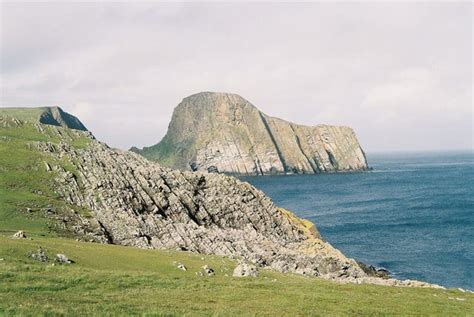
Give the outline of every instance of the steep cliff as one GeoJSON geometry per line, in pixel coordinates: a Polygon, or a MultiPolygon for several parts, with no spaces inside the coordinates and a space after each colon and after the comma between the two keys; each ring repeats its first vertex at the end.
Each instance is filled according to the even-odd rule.
{"type": "Polygon", "coordinates": [[[366,170],[368,167],[365,156],[353,130],[347,127],[323,125],[311,126],[299,125],[266,115],[242,97],[234,94],[205,92],[186,97],[175,109],[166,135],[159,144],[141,149],[131,149],[151,160],[155,160],[166,166],[183,170],[196,170],[215,171],[237,175],[251,175],[337,172],[366,170]]]}

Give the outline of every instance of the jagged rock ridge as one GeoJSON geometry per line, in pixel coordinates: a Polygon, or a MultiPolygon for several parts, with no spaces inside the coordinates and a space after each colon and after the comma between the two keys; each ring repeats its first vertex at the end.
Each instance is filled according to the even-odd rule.
{"type": "Polygon", "coordinates": [[[22,120],[35,123],[36,122],[49,125],[60,126],[67,128],[85,131],[87,131],[87,129],[81,121],[76,117],[62,110],[60,107],[55,106],[53,107],[46,107],[24,108],[0,108],[0,115],[9,116],[22,120]]]}
{"type": "Polygon", "coordinates": [[[183,170],[198,170],[215,171],[237,175],[254,175],[304,173],[317,173],[366,170],[368,166],[364,153],[353,130],[349,127],[324,125],[310,126],[299,125],[266,115],[245,99],[235,94],[205,92],[186,97],[175,109],[167,133],[157,145],[141,149],[133,148],[131,149],[151,160],[155,160],[166,166],[183,170]]]}
{"type": "MultiPolygon", "coordinates": [[[[31,141],[26,148],[32,151],[40,151],[45,160],[43,168],[53,176],[55,192],[71,206],[76,206],[91,212],[86,217],[81,214],[69,215],[63,221],[73,222],[68,228],[99,242],[125,245],[144,248],[177,249],[242,258],[263,267],[283,272],[290,272],[315,276],[347,282],[410,286],[433,286],[422,282],[385,279],[369,276],[353,259],[349,259],[322,239],[312,223],[296,217],[290,212],[277,207],[267,196],[249,184],[227,175],[202,172],[188,172],[165,168],[134,153],[111,149],[106,144],[96,141],[91,133],[35,123],[31,125],[42,138],[34,137],[34,139],[51,139],[52,141],[31,141]],[[89,142],[76,142],[84,138],[89,142]]],[[[9,129],[21,128],[25,123],[19,120],[0,116],[0,126],[9,129]]],[[[10,142],[11,131],[0,139],[7,147],[10,142]]]]}

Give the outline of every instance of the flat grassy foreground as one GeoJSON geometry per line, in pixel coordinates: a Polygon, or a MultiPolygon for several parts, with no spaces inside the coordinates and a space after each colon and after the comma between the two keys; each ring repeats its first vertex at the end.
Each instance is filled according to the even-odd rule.
{"type": "Polygon", "coordinates": [[[235,278],[231,275],[236,262],[221,257],[200,255],[187,252],[148,250],[83,242],[67,239],[35,236],[31,239],[16,240],[2,234],[0,238],[0,278],[0,315],[152,315],[313,315],[421,315],[474,316],[474,295],[456,290],[443,290],[387,287],[383,286],[340,284],[319,279],[287,274],[282,274],[263,270],[258,278],[235,278]],[[68,265],[55,265],[34,261],[27,256],[28,252],[36,250],[41,245],[51,259],[57,253],[64,253],[77,263],[68,265]],[[205,263],[216,271],[215,276],[200,276],[196,274],[205,263]],[[187,268],[186,272],[179,270],[174,261],[182,262],[187,268]]]}

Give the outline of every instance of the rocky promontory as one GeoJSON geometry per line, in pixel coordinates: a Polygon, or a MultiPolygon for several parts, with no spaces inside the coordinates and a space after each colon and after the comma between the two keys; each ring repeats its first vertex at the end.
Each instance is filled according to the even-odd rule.
{"type": "MultiPolygon", "coordinates": [[[[333,279],[342,282],[383,284],[388,285],[433,287],[428,283],[381,278],[352,259],[346,257],[322,238],[313,224],[277,206],[263,193],[251,185],[230,176],[205,172],[192,172],[169,169],[129,151],[113,149],[95,139],[90,132],[37,123],[26,122],[11,116],[0,115],[0,144],[4,151],[18,151],[29,157],[29,168],[42,179],[34,182],[50,187],[50,201],[43,214],[53,220],[61,231],[83,240],[154,249],[175,249],[199,253],[225,256],[279,272],[288,272],[333,279]]],[[[15,169],[14,161],[1,168],[4,173],[15,169]]],[[[24,201],[21,206],[28,206],[28,201],[24,201]]],[[[38,189],[32,188],[33,192],[39,193],[38,189]]]]}
{"type": "Polygon", "coordinates": [[[270,116],[260,111],[248,101],[236,94],[202,92],[185,98],[175,109],[166,135],[158,144],[141,149],[133,148],[131,150],[165,166],[184,170],[218,172],[236,175],[305,174],[367,170],[368,166],[365,155],[353,130],[349,127],[324,125],[306,126],[296,124],[270,116]]]}

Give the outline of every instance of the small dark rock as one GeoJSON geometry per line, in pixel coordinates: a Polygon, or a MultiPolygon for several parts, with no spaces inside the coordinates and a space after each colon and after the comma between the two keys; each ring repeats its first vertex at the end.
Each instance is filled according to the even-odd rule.
{"type": "Polygon", "coordinates": [[[217,173],[219,172],[217,167],[215,166],[209,166],[207,169],[208,172],[211,173],[217,173]]]}
{"type": "Polygon", "coordinates": [[[192,162],[189,164],[192,171],[196,171],[198,170],[198,166],[196,162],[192,162]]]}
{"type": "Polygon", "coordinates": [[[361,262],[357,262],[357,263],[362,270],[368,275],[370,276],[377,277],[381,278],[386,279],[390,278],[390,272],[387,270],[383,268],[375,268],[374,266],[365,264],[366,263],[361,262]]]}

